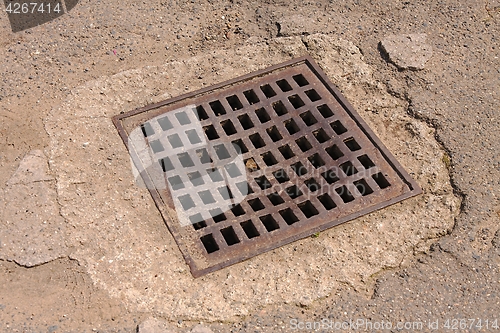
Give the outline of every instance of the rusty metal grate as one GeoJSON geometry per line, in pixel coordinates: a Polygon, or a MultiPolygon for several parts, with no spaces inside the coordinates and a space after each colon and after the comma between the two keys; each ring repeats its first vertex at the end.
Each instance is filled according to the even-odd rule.
{"type": "Polygon", "coordinates": [[[192,274],[197,277],[339,224],[421,193],[420,189],[310,57],[304,57],[192,93],[116,116],[113,120],[131,155],[136,170],[150,191],[169,228],[191,269],[192,274]]]}

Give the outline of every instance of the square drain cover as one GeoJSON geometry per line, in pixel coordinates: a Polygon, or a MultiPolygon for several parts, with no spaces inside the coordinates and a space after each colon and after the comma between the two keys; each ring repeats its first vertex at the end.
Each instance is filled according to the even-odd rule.
{"type": "Polygon", "coordinates": [[[148,188],[168,227],[195,277],[214,271],[419,194],[422,191],[310,57],[304,57],[188,94],[116,116],[113,120],[130,153],[133,168],[138,180],[148,188]]]}

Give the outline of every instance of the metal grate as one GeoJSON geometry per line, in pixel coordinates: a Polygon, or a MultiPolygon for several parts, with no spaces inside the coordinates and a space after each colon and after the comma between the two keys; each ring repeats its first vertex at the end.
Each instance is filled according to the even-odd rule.
{"type": "Polygon", "coordinates": [[[304,57],[208,88],[117,116],[113,119],[133,158],[134,164],[153,197],[195,277],[219,269],[418,194],[422,191],[327,78],[310,57],[304,57]]]}

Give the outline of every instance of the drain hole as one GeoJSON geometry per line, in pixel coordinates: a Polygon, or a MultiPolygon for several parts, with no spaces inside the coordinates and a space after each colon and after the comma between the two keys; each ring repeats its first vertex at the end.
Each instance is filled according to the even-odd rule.
{"type": "Polygon", "coordinates": [[[195,230],[198,230],[206,227],[207,225],[202,216],[200,213],[197,214],[189,218],[195,230]]]}
{"type": "Polygon", "coordinates": [[[285,171],[286,170],[280,169],[272,173],[275,178],[279,183],[283,183],[290,180],[288,176],[285,171]]]}
{"type": "Polygon", "coordinates": [[[284,145],[286,146],[279,147],[278,149],[285,159],[289,159],[295,156],[295,155],[291,149],[289,145],[284,145]]]}
{"type": "Polygon", "coordinates": [[[239,115],[238,119],[240,122],[243,128],[243,129],[247,130],[253,127],[254,127],[254,125],[249,116],[247,115],[249,114],[245,114],[240,116],[239,115]]]}
{"type": "Polygon", "coordinates": [[[260,88],[267,98],[270,98],[276,95],[275,91],[272,88],[269,84],[267,84],[260,87],[260,88]]]}
{"type": "Polygon", "coordinates": [[[257,148],[257,149],[265,146],[265,143],[261,136],[257,133],[250,135],[250,139],[255,148],[257,148]]]}
{"type": "Polygon", "coordinates": [[[241,205],[237,204],[239,205],[234,206],[231,210],[235,216],[240,216],[245,214],[245,212],[241,206],[241,205]]]}
{"type": "Polygon", "coordinates": [[[234,95],[226,98],[233,111],[236,110],[242,109],[243,107],[242,103],[236,95],[234,95]]]}
{"type": "Polygon", "coordinates": [[[158,120],[158,122],[163,131],[166,131],[173,128],[173,126],[168,117],[164,117],[164,118],[158,120]]]}
{"type": "Polygon", "coordinates": [[[347,130],[339,120],[336,121],[330,124],[331,128],[334,130],[337,135],[340,135],[346,132],[347,132],[347,130]]]}
{"type": "Polygon", "coordinates": [[[274,142],[278,141],[282,139],[282,137],[277,128],[275,127],[277,126],[273,126],[273,127],[267,129],[267,132],[270,137],[273,141],[274,142]]]}
{"type": "Polygon", "coordinates": [[[233,147],[242,154],[247,153],[248,151],[248,149],[244,143],[241,139],[237,139],[239,140],[232,141],[233,147]]]}
{"type": "Polygon", "coordinates": [[[344,155],[337,145],[334,145],[325,149],[326,151],[330,156],[333,160],[336,160],[343,156],[345,156],[344,155]]]}
{"type": "Polygon", "coordinates": [[[322,128],[314,132],[313,133],[313,134],[318,141],[319,143],[323,143],[329,140],[330,140],[330,138],[325,131],[322,128]]]}
{"type": "Polygon", "coordinates": [[[293,96],[289,96],[288,98],[290,102],[293,106],[296,110],[297,109],[305,105],[305,104],[302,100],[298,95],[291,95],[293,96]]]}
{"type": "Polygon", "coordinates": [[[340,180],[335,171],[333,170],[329,170],[321,174],[326,181],[330,184],[332,184],[340,180]]]}
{"type": "Polygon", "coordinates": [[[219,250],[219,247],[216,242],[212,234],[208,234],[200,238],[207,252],[207,253],[211,253],[215,252],[219,250]]]}
{"type": "Polygon", "coordinates": [[[169,171],[174,169],[174,167],[171,161],[168,157],[166,157],[157,161],[160,163],[163,172],[169,171]]]}
{"type": "Polygon", "coordinates": [[[199,136],[198,135],[196,130],[192,129],[185,132],[188,137],[188,138],[192,145],[193,144],[201,143],[202,142],[199,136]]]}
{"type": "Polygon", "coordinates": [[[213,125],[208,125],[210,126],[206,126],[203,128],[206,135],[209,140],[214,140],[219,138],[219,136],[215,129],[213,125]]]}
{"type": "Polygon", "coordinates": [[[317,90],[312,89],[311,90],[305,91],[305,93],[312,102],[314,102],[321,99],[321,96],[315,91],[317,90]]]}
{"type": "Polygon", "coordinates": [[[298,206],[307,218],[309,218],[311,217],[319,214],[318,210],[315,207],[309,200],[305,201],[305,202],[298,204],[298,206]]]}
{"type": "Polygon", "coordinates": [[[274,230],[279,229],[279,225],[275,220],[269,213],[268,215],[267,215],[260,217],[260,219],[268,232],[270,232],[274,230]]]}
{"type": "Polygon", "coordinates": [[[372,177],[380,188],[383,189],[388,187],[392,185],[387,181],[387,180],[382,173],[379,173],[372,175],[372,177]]]}
{"type": "Polygon", "coordinates": [[[179,197],[179,201],[185,211],[189,210],[191,208],[195,207],[195,205],[190,195],[188,194],[184,195],[179,197]]]}
{"type": "Polygon", "coordinates": [[[244,182],[236,183],[236,186],[242,195],[245,196],[249,194],[253,193],[253,191],[250,186],[246,181],[242,181],[244,182]]]}
{"type": "Polygon", "coordinates": [[[306,179],[305,183],[307,187],[308,187],[310,192],[314,192],[319,190],[321,186],[316,181],[314,178],[311,178],[307,180],[306,179]]]}
{"type": "Polygon", "coordinates": [[[274,156],[271,152],[267,152],[261,155],[263,159],[263,161],[267,164],[265,165],[271,166],[277,164],[278,162],[274,156]]]}
{"type": "Polygon", "coordinates": [[[182,140],[180,138],[178,134],[175,134],[168,136],[168,140],[172,147],[174,148],[178,148],[183,146],[182,140]]]}
{"type": "Polygon", "coordinates": [[[360,145],[359,145],[352,137],[345,140],[344,141],[345,145],[352,151],[356,151],[361,149],[360,145]]]}
{"type": "Polygon", "coordinates": [[[300,189],[295,185],[292,186],[286,189],[287,194],[293,199],[294,199],[304,194],[300,191],[300,189]]]}
{"type": "Polygon", "coordinates": [[[239,169],[235,163],[232,163],[225,165],[225,168],[227,172],[230,176],[231,178],[235,178],[242,175],[239,169]]]}
{"type": "Polygon", "coordinates": [[[266,110],[264,108],[260,108],[255,111],[261,123],[264,123],[270,120],[270,117],[266,110]]]}
{"type": "Polygon", "coordinates": [[[288,82],[284,79],[277,81],[276,83],[283,92],[286,92],[292,90],[292,88],[288,82]]]}
{"type": "Polygon", "coordinates": [[[336,191],[345,203],[346,203],[350,202],[354,200],[354,198],[345,185],[341,187],[336,189],[336,191]]]}
{"type": "Polygon", "coordinates": [[[259,102],[260,101],[258,97],[254,91],[252,90],[246,90],[248,91],[244,91],[243,93],[250,105],[251,104],[255,104],[259,102]]]}
{"type": "Polygon", "coordinates": [[[319,196],[318,195],[318,199],[322,204],[325,208],[326,210],[330,210],[336,207],[336,205],[335,203],[327,193],[324,194],[319,196]]]}
{"type": "Polygon", "coordinates": [[[255,178],[256,183],[259,185],[262,190],[267,190],[265,189],[271,188],[272,185],[271,184],[268,179],[264,176],[260,176],[262,177],[255,178]]]}
{"type": "Polygon", "coordinates": [[[185,187],[182,180],[180,176],[175,176],[168,178],[168,180],[170,184],[172,189],[175,190],[181,189],[185,187]]]}
{"type": "Polygon", "coordinates": [[[306,79],[302,74],[298,74],[298,75],[293,76],[293,78],[297,84],[301,87],[302,87],[309,84],[309,83],[306,79]]]}
{"type": "Polygon", "coordinates": [[[231,157],[227,149],[224,144],[222,144],[214,146],[215,151],[220,160],[226,159],[231,157]]]}
{"type": "Polygon", "coordinates": [[[280,195],[276,192],[273,193],[267,196],[271,203],[275,206],[279,205],[283,203],[284,203],[284,201],[280,195]]]}
{"type": "Polygon", "coordinates": [[[248,202],[251,207],[254,211],[258,211],[264,209],[265,207],[261,201],[259,200],[261,199],[255,198],[257,199],[249,200],[248,202]]]}
{"type": "Polygon", "coordinates": [[[319,112],[320,112],[323,117],[326,118],[333,116],[333,113],[329,107],[325,104],[317,107],[319,112]]]}
{"type": "Polygon", "coordinates": [[[200,161],[202,164],[211,163],[213,162],[209,154],[208,153],[207,149],[203,148],[196,151],[198,158],[199,156],[200,161]]]}
{"type": "Polygon", "coordinates": [[[188,153],[182,153],[177,155],[178,158],[183,167],[191,167],[195,165],[188,153]]]}
{"type": "Polygon", "coordinates": [[[354,184],[361,195],[364,196],[368,195],[373,193],[373,190],[372,190],[364,179],[360,179],[360,180],[354,182],[354,184]]]}
{"type": "Polygon", "coordinates": [[[285,222],[289,225],[291,225],[299,221],[299,220],[290,208],[285,209],[280,211],[279,212],[285,222]]]}
{"type": "Polygon", "coordinates": [[[223,106],[219,100],[211,102],[209,104],[215,115],[218,116],[226,114],[226,112],[223,106]]]}
{"type": "Polygon", "coordinates": [[[219,208],[215,208],[217,209],[210,210],[209,212],[212,217],[214,221],[214,222],[218,223],[227,219],[225,215],[221,209],[219,208]]]}
{"type": "Polygon", "coordinates": [[[243,230],[249,239],[260,236],[260,235],[251,220],[250,220],[243,222],[240,224],[243,230]]]}
{"type": "Polygon", "coordinates": [[[307,173],[307,169],[301,162],[297,162],[297,163],[291,165],[292,170],[294,170],[297,175],[300,176],[301,176],[307,173]]]}
{"type": "Polygon", "coordinates": [[[296,123],[293,119],[290,119],[284,122],[285,126],[290,134],[291,135],[292,135],[300,131],[300,130],[296,123]]]}
{"type": "Polygon", "coordinates": [[[202,107],[201,105],[196,107],[197,118],[200,120],[205,120],[209,118],[208,115],[205,110],[203,106],[202,107]]]}
{"type": "Polygon", "coordinates": [[[204,184],[204,181],[200,173],[201,172],[195,171],[197,172],[190,173],[189,172],[188,177],[193,186],[199,186],[204,184]]]}
{"type": "Polygon", "coordinates": [[[145,137],[147,137],[155,134],[155,133],[150,123],[146,123],[141,125],[141,129],[144,136],[145,137]]]}
{"type": "Polygon", "coordinates": [[[233,194],[227,186],[222,187],[218,188],[218,190],[224,200],[229,200],[234,198],[233,194]]]}
{"type": "Polygon", "coordinates": [[[347,176],[350,176],[357,173],[358,171],[353,164],[349,161],[340,165],[340,167],[344,172],[347,176]]]}
{"type": "Polygon", "coordinates": [[[363,156],[359,156],[358,159],[365,169],[368,169],[374,167],[375,165],[367,155],[361,155],[363,156]]]}
{"type": "Polygon", "coordinates": [[[164,150],[164,148],[160,141],[159,140],[155,140],[155,141],[150,142],[151,149],[152,149],[154,153],[158,153],[164,150]]]}
{"type": "Polygon", "coordinates": [[[213,182],[217,182],[225,180],[224,179],[221,174],[219,170],[220,169],[213,168],[212,169],[208,169],[206,170],[208,175],[209,175],[213,182]]]}
{"type": "Polygon", "coordinates": [[[296,142],[300,149],[304,152],[312,148],[312,146],[308,140],[304,137],[302,137],[298,139],[297,138],[296,142]]]}
{"type": "Polygon", "coordinates": [[[185,112],[178,112],[180,113],[176,113],[175,116],[181,125],[186,125],[191,123],[188,116],[185,112]]]}
{"type": "Polygon", "coordinates": [[[249,159],[244,160],[245,167],[251,172],[253,172],[259,170],[260,170],[260,168],[257,164],[253,158],[249,158],[249,159]]]}
{"type": "Polygon", "coordinates": [[[300,116],[304,122],[307,126],[310,126],[316,123],[317,123],[317,119],[314,117],[310,111],[307,111],[307,112],[300,114],[300,116]]]}
{"type": "Polygon", "coordinates": [[[204,204],[208,204],[216,202],[211,193],[210,190],[204,190],[206,191],[202,191],[198,192],[199,197],[200,197],[204,204]]]}
{"type": "Polygon", "coordinates": [[[224,120],[226,121],[222,121],[221,124],[222,127],[228,136],[235,134],[237,132],[231,120],[224,120]]]}
{"type": "Polygon", "coordinates": [[[324,165],[325,165],[325,163],[321,157],[320,157],[318,153],[316,153],[308,158],[308,159],[312,165],[316,168],[318,168],[324,165]]]}
{"type": "Polygon", "coordinates": [[[277,101],[272,104],[272,106],[278,116],[281,116],[288,113],[288,111],[282,102],[283,101],[277,101]]]}

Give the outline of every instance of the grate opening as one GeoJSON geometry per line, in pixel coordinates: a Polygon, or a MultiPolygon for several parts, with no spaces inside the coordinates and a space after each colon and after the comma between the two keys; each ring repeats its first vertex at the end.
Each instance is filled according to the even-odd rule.
{"type": "Polygon", "coordinates": [[[163,146],[159,140],[155,140],[151,142],[150,141],[150,146],[154,153],[158,153],[164,151],[164,147],[163,146]]]}
{"type": "Polygon", "coordinates": [[[188,153],[181,153],[177,155],[178,158],[183,167],[190,167],[194,166],[194,163],[188,153]]]}
{"type": "Polygon", "coordinates": [[[239,116],[238,119],[244,130],[247,130],[254,127],[254,125],[249,116],[247,115],[249,114],[246,114],[239,116]]]}
{"type": "Polygon", "coordinates": [[[250,171],[250,172],[254,172],[255,171],[260,170],[260,168],[253,158],[249,158],[249,159],[244,160],[244,163],[246,167],[246,169],[250,171]]]}
{"type": "Polygon", "coordinates": [[[280,195],[276,192],[272,193],[267,196],[271,203],[275,206],[282,204],[285,202],[280,195]]]}
{"type": "Polygon", "coordinates": [[[346,132],[347,132],[347,130],[342,123],[338,120],[337,121],[330,123],[331,128],[334,130],[337,135],[340,135],[346,132]]]}
{"type": "Polygon", "coordinates": [[[274,127],[269,128],[266,130],[268,134],[273,141],[274,142],[278,141],[282,139],[284,139],[283,138],[279,132],[276,126],[272,126],[274,127]]]}
{"type": "Polygon", "coordinates": [[[329,140],[330,140],[330,138],[324,130],[322,128],[318,130],[313,132],[313,134],[318,142],[321,143],[323,143],[329,140]]]}
{"type": "Polygon", "coordinates": [[[301,87],[308,85],[309,83],[305,77],[301,74],[298,74],[293,76],[293,80],[301,87]]]}
{"type": "Polygon", "coordinates": [[[178,112],[180,113],[176,113],[175,116],[177,119],[180,125],[186,125],[191,123],[191,122],[188,116],[185,112],[178,112]]]}
{"type": "Polygon", "coordinates": [[[211,253],[215,252],[219,250],[219,247],[214,238],[212,234],[208,234],[200,238],[207,252],[207,253],[211,253]]]}
{"type": "Polygon", "coordinates": [[[383,189],[388,187],[392,185],[387,181],[387,180],[382,173],[379,173],[372,175],[372,177],[380,188],[383,189]]]}
{"type": "Polygon", "coordinates": [[[228,246],[231,246],[236,244],[240,242],[232,226],[229,226],[229,227],[222,229],[221,228],[221,233],[228,246]]]}
{"type": "Polygon", "coordinates": [[[279,212],[285,222],[289,225],[291,225],[299,221],[299,220],[297,217],[290,208],[286,208],[288,209],[280,210],[279,212]]]}
{"type": "Polygon", "coordinates": [[[330,210],[336,207],[337,207],[335,203],[330,196],[326,193],[319,196],[318,195],[318,199],[322,205],[323,205],[326,210],[330,210]]]}
{"type": "Polygon", "coordinates": [[[161,159],[158,161],[160,164],[163,171],[164,172],[170,171],[174,169],[174,167],[170,159],[171,158],[166,157],[162,159],[161,159]]]}
{"type": "Polygon", "coordinates": [[[249,200],[248,202],[252,209],[257,212],[258,211],[264,209],[265,207],[261,201],[257,198],[255,199],[249,200]]]}
{"type": "Polygon", "coordinates": [[[268,232],[270,232],[279,229],[279,225],[272,216],[272,215],[269,214],[261,217],[260,218],[260,219],[268,232]]]}
{"type": "Polygon", "coordinates": [[[202,164],[212,163],[213,162],[206,148],[204,148],[197,150],[196,153],[199,159],[202,164]]]}
{"type": "Polygon", "coordinates": [[[233,111],[238,110],[243,108],[243,106],[241,102],[237,96],[235,95],[233,95],[226,98],[226,99],[231,107],[233,111]]]}
{"type": "Polygon", "coordinates": [[[321,99],[321,97],[317,92],[316,90],[312,89],[311,90],[305,91],[305,93],[312,102],[313,102],[317,101],[321,99]]]}
{"type": "Polygon", "coordinates": [[[344,155],[337,145],[334,145],[325,149],[326,151],[330,156],[333,160],[336,160],[343,156],[345,156],[344,155]]]}
{"type": "Polygon", "coordinates": [[[316,118],[314,117],[310,111],[308,111],[301,114],[300,115],[300,116],[304,122],[307,126],[311,126],[318,122],[316,118]]]}
{"type": "Polygon", "coordinates": [[[223,221],[227,219],[227,218],[223,212],[220,208],[215,208],[217,209],[209,210],[209,212],[210,214],[215,223],[218,223],[223,221]]]}
{"type": "Polygon", "coordinates": [[[220,160],[227,159],[231,157],[231,156],[224,144],[220,144],[213,147],[219,159],[220,160]]]}
{"type": "Polygon", "coordinates": [[[192,221],[193,228],[196,230],[199,230],[205,228],[207,225],[205,221],[202,221],[200,222],[193,223],[192,221]]]}
{"type": "Polygon", "coordinates": [[[164,117],[164,118],[158,120],[158,122],[163,131],[166,131],[172,129],[174,127],[170,121],[168,117],[164,117]]]}
{"type": "Polygon", "coordinates": [[[288,111],[282,102],[283,101],[277,101],[272,104],[272,106],[278,116],[281,116],[288,113],[288,111]]]}
{"type": "Polygon", "coordinates": [[[191,144],[197,144],[202,142],[202,141],[198,135],[197,131],[194,129],[193,129],[185,132],[191,144]]]}
{"type": "Polygon", "coordinates": [[[283,183],[290,180],[288,176],[285,171],[286,170],[280,169],[272,173],[275,178],[279,183],[283,183]]]}
{"type": "Polygon", "coordinates": [[[245,196],[249,194],[254,193],[249,184],[245,181],[237,183],[236,182],[236,186],[242,195],[245,196]]]}
{"type": "Polygon", "coordinates": [[[262,153],[262,158],[265,163],[267,166],[271,166],[277,164],[278,162],[274,156],[271,152],[267,152],[263,154],[262,153]]]}
{"type": "Polygon", "coordinates": [[[220,101],[216,100],[217,101],[210,102],[209,104],[211,108],[215,115],[216,116],[225,115],[226,113],[226,111],[220,101]]]}
{"type": "Polygon", "coordinates": [[[198,195],[204,204],[209,204],[214,203],[216,202],[213,196],[212,195],[210,190],[206,190],[198,192],[198,195]]]}
{"type": "Polygon", "coordinates": [[[259,99],[258,97],[254,91],[255,90],[246,90],[248,91],[244,91],[243,93],[245,97],[249,103],[250,105],[255,104],[261,101],[259,99]]]}
{"type": "Polygon", "coordinates": [[[181,139],[178,134],[173,134],[167,137],[169,142],[172,147],[172,148],[176,148],[183,147],[183,144],[181,139]]]}
{"type": "Polygon", "coordinates": [[[290,166],[293,171],[299,176],[301,176],[307,173],[308,172],[306,167],[300,162],[296,162],[290,166]]]}
{"type": "Polygon", "coordinates": [[[204,127],[203,128],[206,135],[209,140],[214,140],[219,138],[219,136],[213,125],[209,125],[204,127]]]}
{"type": "Polygon", "coordinates": [[[244,215],[245,213],[244,209],[239,204],[230,209],[236,217],[239,216],[244,215]]]}
{"type": "Polygon", "coordinates": [[[273,89],[269,84],[265,84],[260,87],[261,90],[267,98],[272,98],[270,97],[276,96],[276,92],[273,89]]]}
{"type": "Polygon", "coordinates": [[[172,176],[174,177],[169,177],[168,180],[170,184],[172,189],[175,190],[181,189],[185,187],[182,180],[180,176],[172,176]]]}
{"type": "Polygon", "coordinates": [[[241,172],[235,163],[231,163],[224,166],[227,172],[231,178],[235,178],[241,176],[242,174],[241,172]]]}
{"type": "Polygon", "coordinates": [[[226,120],[222,122],[221,121],[221,125],[227,135],[229,136],[237,133],[237,131],[232,122],[230,121],[232,120],[226,120]]]}
{"type": "Polygon", "coordinates": [[[357,143],[355,139],[351,137],[345,140],[344,139],[344,144],[352,151],[356,151],[361,149],[360,145],[357,143]]]}
{"type": "Polygon", "coordinates": [[[295,119],[289,119],[285,121],[284,124],[290,135],[292,135],[300,131],[300,128],[299,128],[294,120],[295,119]]]}
{"type": "Polygon", "coordinates": [[[360,180],[354,182],[354,184],[358,191],[362,196],[365,196],[373,193],[373,191],[364,179],[360,179],[360,180]]]}
{"type": "Polygon", "coordinates": [[[188,177],[190,181],[195,187],[198,186],[202,185],[205,183],[200,172],[196,171],[188,174],[188,177]]]}
{"type": "Polygon", "coordinates": [[[260,236],[260,235],[255,226],[251,220],[250,220],[240,223],[241,226],[246,235],[249,239],[260,236]]]}
{"type": "Polygon", "coordinates": [[[344,202],[345,203],[347,203],[353,201],[354,199],[353,195],[350,192],[345,185],[341,187],[337,188],[336,191],[344,202]]]}
{"type": "Polygon", "coordinates": [[[260,176],[262,177],[255,178],[256,183],[257,183],[262,190],[265,190],[272,187],[271,183],[269,181],[266,176],[260,176]]]}
{"type": "Polygon", "coordinates": [[[369,157],[365,154],[366,155],[359,156],[358,159],[365,169],[368,169],[374,167],[375,165],[369,157]]]}
{"type": "Polygon", "coordinates": [[[213,182],[219,182],[224,180],[224,179],[221,174],[219,170],[220,169],[215,168],[211,168],[207,170],[206,170],[209,176],[213,182]]]}
{"type": "Polygon", "coordinates": [[[286,191],[290,198],[294,199],[298,197],[303,195],[302,191],[295,185],[292,186],[287,188],[286,191]]]}
{"type": "Polygon", "coordinates": [[[308,158],[308,159],[312,165],[316,168],[318,168],[324,165],[325,165],[325,163],[318,153],[317,153],[309,157],[308,158]]]}
{"type": "Polygon", "coordinates": [[[205,120],[209,118],[209,117],[205,110],[203,106],[200,105],[196,107],[196,111],[197,117],[199,120],[205,120]]]}
{"type": "Polygon", "coordinates": [[[141,129],[144,137],[147,137],[155,134],[155,133],[151,125],[152,124],[146,123],[141,125],[141,129]]]}
{"type": "Polygon", "coordinates": [[[249,137],[252,143],[256,149],[260,148],[265,146],[265,143],[263,139],[262,138],[259,133],[255,133],[255,134],[250,135],[250,137],[249,137]]]}
{"type": "Polygon", "coordinates": [[[331,169],[321,174],[324,179],[330,184],[332,184],[340,180],[335,171],[331,169]]]}
{"type": "Polygon", "coordinates": [[[305,104],[301,98],[296,94],[295,95],[289,96],[288,99],[294,108],[297,109],[305,105],[305,104]]]}
{"type": "Polygon", "coordinates": [[[195,207],[195,205],[190,195],[188,194],[181,196],[178,199],[182,206],[185,211],[189,210],[191,208],[195,207]]]}
{"type": "Polygon", "coordinates": [[[282,146],[278,148],[278,149],[285,159],[289,159],[295,156],[295,155],[288,144],[283,146],[282,146]]]}
{"type": "Polygon", "coordinates": [[[283,92],[291,91],[292,89],[292,88],[288,82],[287,80],[283,79],[276,82],[276,83],[283,92]]]}
{"type": "Polygon", "coordinates": [[[312,146],[308,140],[304,137],[302,137],[298,139],[297,138],[296,142],[300,149],[304,152],[305,152],[311,149],[312,147],[312,146]]]}
{"type": "Polygon", "coordinates": [[[307,180],[306,179],[305,184],[308,188],[310,192],[314,192],[319,190],[321,186],[320,185],[314,178],[311,178],[307,180]]]}
{"type": "Polygon", "coordinates": [[[236,140],[232,141],[233,147],[236,147],[241,154],[247,153],[249,151],[247,147],[241,139],[236,140]]]}
{"type": "Polygon", "coordinates": [[[264,122],[270,121],[270,117],[265,108],[260,108],[255,111],[257,116],[259,119],[261,123],[266,123],[264,122]]]}
{"type": "Polygon", "coordinates": [[[218,191],[224,200],[229,200],[234,198],[234,197],[230,189],[226,186],[218,188],[218,191]]]}
{"type": "Polygon", "coordinates": [[[340,167],[348,177],[349,176],[356,174],[358,171],[353,164],[349,161],[346,162],[340,165],[340,167]]]}
{"type": "Polygon", "coordinates": [[[307,218],[311,218],[311,217],[319,214],[319,213],[315,206],[308,200],[304,202],[299,204],[298,205],[299,209],[301,210],[306,217],[307,218]]]}
{"type": "Polygon", "coordinates": [[[324,104],[317,107],[318,110],[324,118],[328,118],[334,115],[334,114],[331,109],[330,109],[328,105],[324,104]]]}

